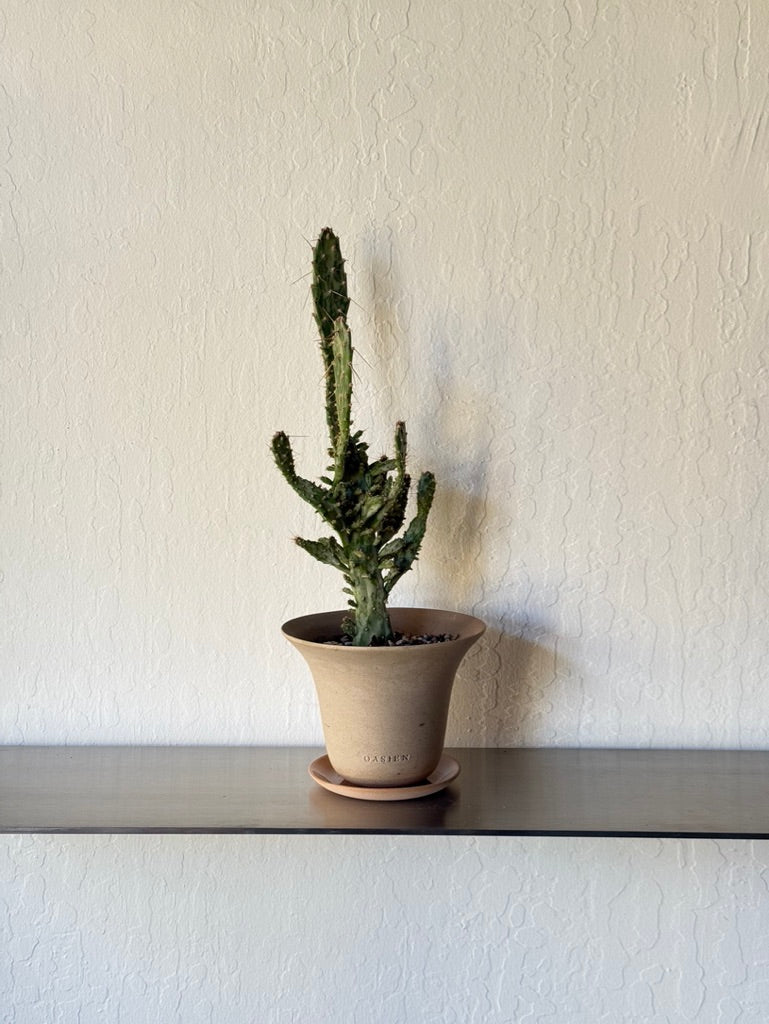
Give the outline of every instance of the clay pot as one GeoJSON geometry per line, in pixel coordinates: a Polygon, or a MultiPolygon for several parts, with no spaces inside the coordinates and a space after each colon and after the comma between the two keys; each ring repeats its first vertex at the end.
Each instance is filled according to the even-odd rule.
{"type": "Polygon", "coordinates": [[[456,670],[465,654],[486,630],[483,621],[465,614],[429,609],[392,608],[390,614],[393,630],[407,634],[454,634],[456,639],[430,644],[395,647],[351,647],[322,643],[323,639],[338,636],[346,611],[320,613],[292,619],[284,624],[281,631],[307,661],[316,686],[327,753],[332,766],[348,783],[370,787],[403,786],[421,782],[438,766],[443,750],[450,699],[456,670]]]}

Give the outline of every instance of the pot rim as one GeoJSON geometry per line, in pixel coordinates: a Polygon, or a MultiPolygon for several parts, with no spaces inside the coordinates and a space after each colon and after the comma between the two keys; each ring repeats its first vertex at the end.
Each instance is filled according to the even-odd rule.
{"type": "MultiPolygon", "coordinates": [[[[311,613],[291,618],[282,624],[281,631],[290,642],[316,648],[332,649],[347,656],[369,652],[380,654],[386,652],[390,655],[414,654],[418,652],[427,652],[460,643],[478,640],[486,630],[486,623],[475,616],[465,613],[444,609],[394,606],[388,609],[389,613],[402,614],[415,613],[427,617],[433,615],[437,617],[452,619],[456,627],[465,627],[455,638],[436,644],[390,646],[386,645],[369,647],[327,644],[323,641],[312,640],[303,635],[302,625],[313,621],[316,627],[339,625],[343,617],[349,614],[349,609],[340,609],[323,612],[311,613]]],[[[440,628],[438,623],[433,631],[437,633],[450,631],[440,628]]]]}

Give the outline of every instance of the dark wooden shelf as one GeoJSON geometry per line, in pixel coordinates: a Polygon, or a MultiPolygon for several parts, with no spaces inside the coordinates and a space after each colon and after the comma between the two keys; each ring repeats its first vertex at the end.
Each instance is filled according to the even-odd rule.
{"type": "Polygon", "coordinates": [[[306,747],[61,747],[0,746],[0,833],[203,833],[212,834],[305,833],[674,837],[746,839],[769,838],[769,752],[696,750],[526,749],[453,748],[447,751],[461,763],[461,776],[440,794],[409,801],[377,803],[348,799],[322,790],[308,777],[307,766],[322,750],[306,747]]]}

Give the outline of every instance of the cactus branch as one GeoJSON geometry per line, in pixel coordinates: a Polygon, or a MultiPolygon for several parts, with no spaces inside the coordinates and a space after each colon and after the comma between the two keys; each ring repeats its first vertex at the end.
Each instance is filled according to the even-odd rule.
{"type": "Polygon", "coordinates": [[[272,441],[272,451],[275,462],[289,484],[301,498],[309,504],[331,525],[336,528],[337,522],[337,510],[330,491],[321,487],[313,482],[299,476],[295,473],[293,454],[288,437],[282,431],[275,434],[272,441]]]}
{"type": "Polygon", "coordinates": [[[346,275],[338,239],[329,228],[324,228],[313,249],[313,262],[312,295],[314,307],[314,318],[318,327],[326,381],[326,412],[331,448],[336,449],[338,423],[336,405],[336,385],[334,369],[334,348],[333,341],[338,321],[345,323],[349,304],[346,275]]]}
{"type": "Polygon", "coordinates": [[[343,468],[345,456],[350,438],[352,386],[352,346],[350,332],[342,317],[335,321],[331,341],[332,365],[332,376],[334,388],[334,411],[336,422],[332,442],[335,466],[335,483],[339,482],[338,472],[343,468]]]}
{"type": "Polygon", "coordinates": [[[388,595],[398,581],[412,566],[418,555],[425,532],[428,518],[435,492],[435,479],[432,473],[427,472],[422,474],[417,486],[417,511],[402,537],[392,542],[380,551],[380,557],[392,566],[385,575],[385,588],[388,595]]]}
{"type": "Polygon", "coordinates": [[[319,561],[345,572],[347,567],[341,547],[334,537],[324,538],[312,541],[297,536],[296,543],[319,561]]]}

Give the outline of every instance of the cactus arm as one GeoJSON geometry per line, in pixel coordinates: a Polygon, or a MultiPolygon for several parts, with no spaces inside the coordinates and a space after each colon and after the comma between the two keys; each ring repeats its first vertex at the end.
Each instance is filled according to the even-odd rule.
{"type": "Polygon", "coordinates": [[[352,362],[353,352],[350,332],[343,318],[339,317],[335,322],[331,343],[332,355],[332,375],[334,391],[334,406],[336,422],[333,447],[335,474],[333,482],[338,483],[343,476],[350,437],[352,388],[352,362]]]}
{"type": "Polygon", "coordinates": [[[432,472],[423,472],[417,484],[417,512],[404,535],[404,540],[410,544],[416,543],[418,548],[424,536],[427,520],[435,494],[436,482],[432,472]]]}
{"type": "Polygon", "coordinates": [[[315,320],[320,334],[320,346],[324,364],[326,397],[326,415],[332,451],[337,448],[337,437],[338,421],[336,405],[336,385],[334,371],[333,339],[335,332],[335,325],[340,318],[346,322],[349,300],[347,292],[347,280],[338,239],[329,228],[324,227],[313,249],[313,273],[312,294],[315,320]]]}
{"type": "Polygon", "coordinates": [[[385,544],[391,540],[404,524],[410,486],[410,477],[406,475],[399,486],[395,487],[380,526],[379,533],[380,544],[385,544]]]}
{"type": "Polygon", "coordinates": [[[274,459],[277,466],[289,484],[300,497],[314,508],[322,518],[337,530],[338,524],[338,512],[330,491],[323,488],[311,481],[301,477],[295,471],[293,455],[289,439],[285,433],[281,431],[274,435],[271,446],[274,459]]]}
{"type": "Polygon", "coordinates": [[[415,515],[401,538],[392,541],[380,551],[380,560],[388,562],[393,566],[384,575],[385,590],[388,595],[399,580],[411,567],[418,555],[425,532],[428,518],[435,492],[435,479],[432,473],[426,472],[420,477],[417,487],[417,509],[415,515]]]}
{"type": "Polygon", "coordinates": [[[347,279],[338,238],[330,228],[323,228],[313,249],[313,271],[312,294],[315,320],[322,338],[330,342],[336,321],[340,318],[346,318],[350,302],[347,291],[347,279]]]}
{"type": "Polygon", "coordinates": [[[323,538],[313,541],[298,537],[294,539],[297,545],[321,562],[344,572],[348,567],[341,547],[334,537],[323,538]]]}
{"type": "Polygon", "coordinates": [[[395,453],[395,460],[399,476],[402,476],[405,471],[407,448],[407,435],[404,421],[400,421],[396,424],[394,441],[395,453]]]}
{"type": "Polygon", "coordinates": [[[410,478],[406,471],[406,462],[407,440],[404,422],[397,422],[395,433],[395,459],[390,461],[396,474],[389,482],[389,498],[386,509],[379,524],[379,544],[385,544],[399,531],[404,522],[410,486],[410,478]]]}

